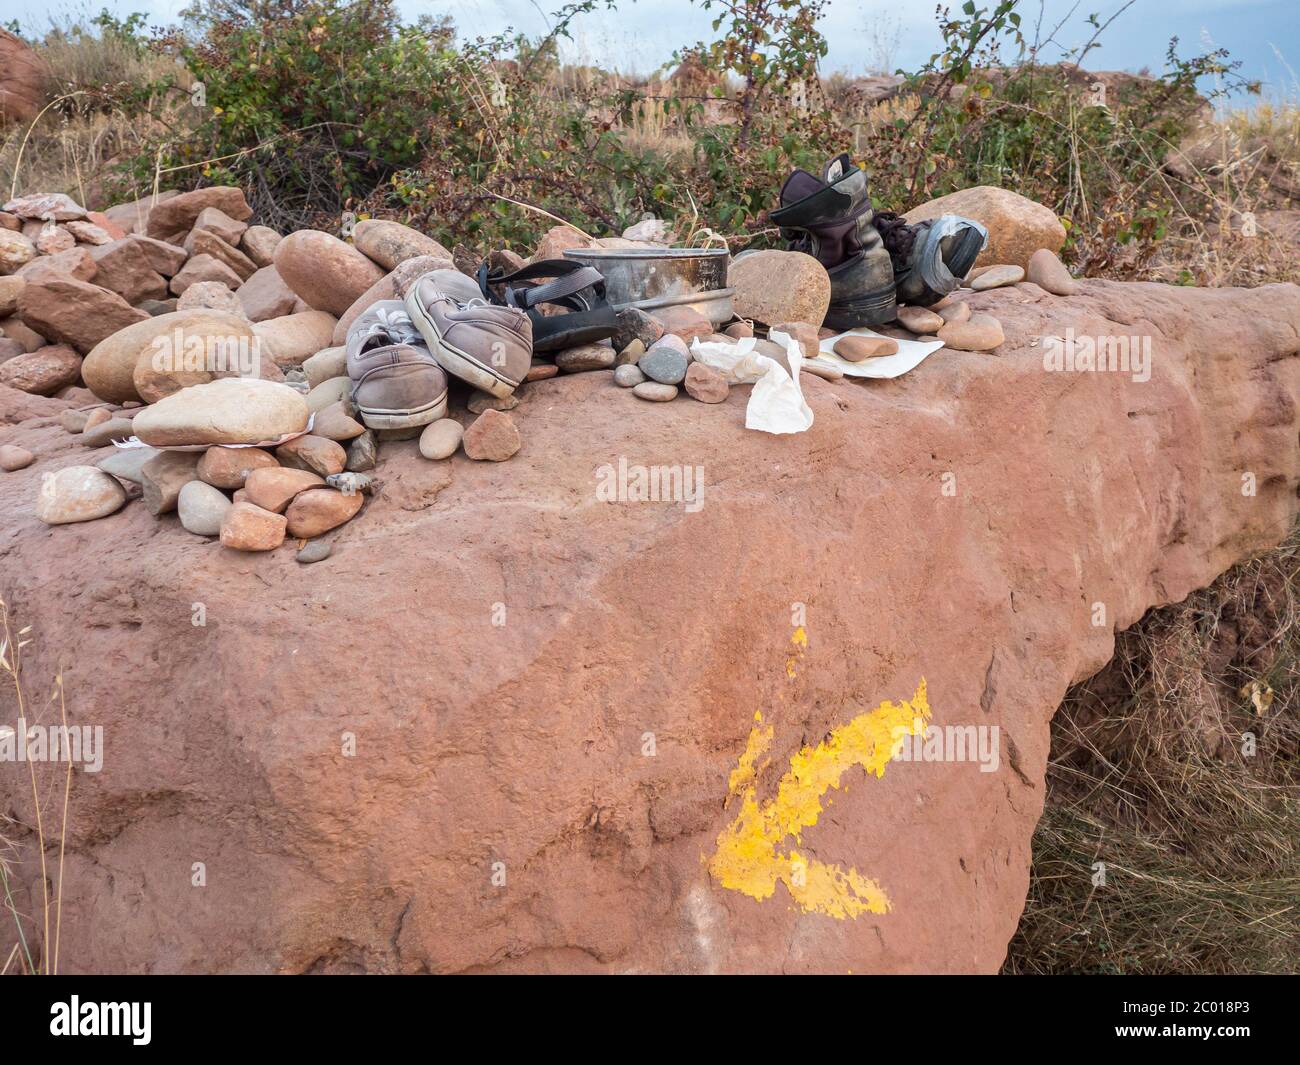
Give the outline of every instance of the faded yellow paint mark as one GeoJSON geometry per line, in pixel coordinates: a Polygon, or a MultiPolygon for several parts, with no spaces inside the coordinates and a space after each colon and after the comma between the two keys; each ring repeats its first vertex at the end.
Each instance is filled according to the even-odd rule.
{"type": "Polygon", "coordinates": [[[890,901],[878,882],[855,871],[804,857],[796,849],[782,850],[789,838],[801,845],[801,832],[817,823],[827,791],[841,788],[843,775],[856,765],[880,779],[893,756],[899,738],[923,730],[931,714],[924,677],[912,698],[898,703],[887,701],[834,729],[817,747],[804,747],[791,758],[790,767],[778,783],[775,798],[758,802],[756,761],[771,747],[773,726],[764,727],[759,713],[736,769],[730,774],[728,805],[738,797],[742,804],[733,822],[721,832],[708,867],[711,875],[724,887],[741,892],[759,901],[771,897],[780,881],[802,910],[842,919],[868,912],[882,914],[890,910],[890,901]]]}
{"type": "Polygon", "coordinates": [[[792,634],[791,641],[796,650],[788,655],[786,665],[786,674],[789,679],[793,679],[797,675],[796,666],[808,644],[807,632],[803,626],[798,626],[792,634]]]}
{"type": "Polygon", "coordinates": [[[755,761],[770,745],[774,733],[771,727],[764,729],[760,728],[762,718],[761,713],[755,713],[756,724],[752,730],[745,750],[740,757],[737,767],[730,775],[728,803],[731,797],[739,794],[747,787],[753,784],[756,776],[755,761]]]}

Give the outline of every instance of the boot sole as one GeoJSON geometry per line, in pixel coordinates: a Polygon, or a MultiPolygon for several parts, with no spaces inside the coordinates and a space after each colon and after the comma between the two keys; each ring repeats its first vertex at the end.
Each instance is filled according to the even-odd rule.
{"type": "MultiPolygon", "coordinates": [[[[969,229],[963,234],[961,241],[952,251],[952,263],[941,260],[943,272],[948,277],[941,277],[928,267],[934,266],[934,258],[930,255],[928,247],[921,249],[921,266],[916,270],[925,289],[915,300],[905,301],[917,306],[930,306],[958,288],[972,268],[985,243],[986,235],[982,230],[969,229]]],[[[933,239],[933,230],[927,240],[933,239]]]]}
{"type": "Polygon", "coordinates": [[[446,372],[497,398],[509,398],[518,386],[518,382],[512,382],[490,367],[446,342],[419,299],[417,289],[414,285],[403,300],[413,322],[424,338],[435,360],[446,372]]]}
{"type": "Polygon", "coordinates": [[[897,314],[897,303],[894,287],[856,300],[832,303],[828,310],[823,323],[828,328],[843,330],[886,323],[895,319],[897,314]]]}
{"type": "Polygon", "coordinates": [[[426,425],[445,416],[447,411],[447,394],[445,390],[440,397],[425,407],[413,410],[391,410],[358,406],[357,410],[367,428],[382,430],[411,428],[426,425]]]}

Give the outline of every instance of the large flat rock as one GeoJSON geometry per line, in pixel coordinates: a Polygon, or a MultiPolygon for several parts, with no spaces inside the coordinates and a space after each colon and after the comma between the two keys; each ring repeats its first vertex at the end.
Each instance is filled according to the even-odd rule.
{"type": "MultiPolygon", "coordinates": [[[[410,441],[381,447],[382,493],[338,533],[328,561],[298,566],[291,546],[254,558],[196,538],[134,504],[99,522],[49,529],[32,515],[41,476],[87,456],[58,426],[55,400],[37,400],[21,424],[0,395],[0,439],[37,452],[33,467],[0,477],[0,589],[18,624],[34,626],[23,672],[45,723],[51,679],[61,667],[72,721],[105,728],[103,771],[72,774],[61,934],[62,971],[992,971],[998,968],[1023,906],[1053,712],[1068,685],[1095,672],[1112,655],[1113,633],[1283,538],[1297,510],[1300,289],[1204,290],[1090,281],[1068,300],[997,289],[972,300],[1002,318],[1008,342],[993,355],[941,351],[897,382],[803,382],[817,421],[805,435],[773,437],[743,429],[746,388],[719,405],[641,403],[600,372],[531,383],[513,414],[525,446],[509,463],[424,462],[410,441]],[[998,726],[1000,761],[992,773],[973,762],[883,762],[869,731],[922,683],[934,725],[998,726]],[[1151,380],[1120,373],[1045,372],[1036,336],[1149,335],[1151,380]],[[703,505],[599,500],[600,467],[703,466],[703,505]]],[[[41,910],[28,767],[0,763],[0,809],[18,821],[17,903],[26,913],[41,910]]],[[[47,831],[61,804],[62,767],[38,765],[47,831]]],[[[0,722],[14,723],[13,697],[3,693],[0,722]]]]}

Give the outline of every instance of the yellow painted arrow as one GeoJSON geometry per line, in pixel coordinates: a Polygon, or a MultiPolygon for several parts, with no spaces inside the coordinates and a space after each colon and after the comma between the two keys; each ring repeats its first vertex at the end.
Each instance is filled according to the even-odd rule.
{"type": "Polygon", "coordinates": [[[787,839],[802,843],[801,832],[817,823],[827,791],[841,788],[843,775],[856,765],[880,779],[902,737],[922,732],[931,716],[924,677],[912,698],[898,703],[886,701],[833,730],[817,747],[804,747],[791,758],[789,770],[780,778],[775,797],[760,804],[756,794],[757,775],[764,766],[755,765],[771,746],[773,726],[764,727],[759,713],[736,769],[730,774],[728,806],[736,797],[741,800],[739,814],[718,837],[716,850],[707,867],[712,877],[724,887],[741,892],[759,901],[773,896],[779,880],[802,910],[842,919],[855,918],[864,912],[883,914],[889,911],[890,901],[878,882],[855,871],[805,858],[792,847],[783,852],[787,839]]]}

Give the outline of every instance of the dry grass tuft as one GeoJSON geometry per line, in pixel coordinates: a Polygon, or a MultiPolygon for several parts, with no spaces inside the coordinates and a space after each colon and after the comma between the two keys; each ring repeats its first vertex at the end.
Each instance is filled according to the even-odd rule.
{"type": "Polygon", "coordinates": [[[181,94],[130,105],[130,110],[116,101],[169,73],[184,77],[168,56],[144,48],[113,32],[87,29],[82,20],[74,18],[53,26],[42,41],[34,43],[35,50],[45,59],[52,73],[51,104],[34,123],[13,125],[0,129],[0,188],[7,199],[11,187],[20,192],[61,191],[90,206],[103,204],[102,181],[113,162],[139,152],[143,145],[157,140],[159,130],[176,125],[181,94]]]}
{"type": "Polygon", "coordinates": [[[1156,175],[1178,200],[1193,204],[1176,218],[1149,266],[1149,279],[1205,286],[1246,286],[1300,279],[1300,103],[1259,104],[1252,110],[1228,111],[1202,127],[1176,149],[1156,175]]]}
{"type": "Polygon", "coordinates": [[[1240,565],[1182,603],[1152,612],[1118,639],[1115,658],[1102,672],[1070,691],[1054,721],[1047,808],[1034,836],[1034,863],[1029,900],[1003,970],[1009,973],[1279,973],[1300,969],[1300,544],[1300,528],[1281,549],[1240,565]],[[1105,885],[1093,884],[1097,862],[1105,863],[1105,885]]]}
{"type": "MultiPolygon", "coordinates": [[[[29,760],[28,765],[33,805],[34,826],[23,826],[8,820],[9,831],[22,830],[30,834],[40,861],[41,907],[38,916],[21,913],[15,901],[13,886],[15,857],[18,852],[16,842],[0,831],[0,892],[3,896],[3,906],[14,922],[15,935],[13,946],[6,950],[0,944],[0,975],[8,973],[17,959],[20,971],[27,974],[58,975],[63,889],[63,873],[69,800],[72,776],[72,762],[68,759],[63,776],[62,813],[58,842],[57,881],[52,884],[47,865],[47,850],[54,846],[54,840],[46,834],[49,801],[43,808],[35,763],[29,760]]],[[[15,631],[7,605],[0,597],[0,673],[8,678],[14,694],[16,728],[21,721],[30,719],[34,709],[22,680],[23,649],[31,643],[30,625],[15,631]]],[[[57,702],[62,726],[66,735],[68,724],[62,673],[55,677],[50,703],[57,702]]]]}

